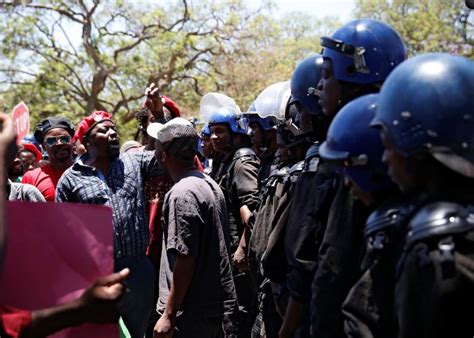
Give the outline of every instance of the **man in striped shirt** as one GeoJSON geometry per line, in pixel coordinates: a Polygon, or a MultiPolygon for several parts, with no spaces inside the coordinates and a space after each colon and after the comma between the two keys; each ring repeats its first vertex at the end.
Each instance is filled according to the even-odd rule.
{"type": "Polygon", "coordinates": [[[117,271],[127,267],[131,270],[130,277],[127,281],[130,291],[127,296],[122,314],[125,323],[133,337],[142,337],[152,308],[153,288],[155,273],[155,269],[145,254],[149,239],[148,223],[144,190],[144,182],[147,178],[163,174],[152,152],[148,151],[120,154],[119,137],[117,128],[110,114],[106,112],[98,111],[83,119],[78,127],[78,134],[82,143],[87,147],[87,153],[80,157],[73,166],[66,171],[58,183],[56,194],[56,202],[73,202],[104,205],[111,207],[113,211],[113,218],[115,254],[115,267],[117,271]]]}

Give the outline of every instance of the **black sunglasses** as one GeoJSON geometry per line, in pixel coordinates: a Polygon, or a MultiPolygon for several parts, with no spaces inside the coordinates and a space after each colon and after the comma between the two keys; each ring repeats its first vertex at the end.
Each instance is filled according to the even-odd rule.
{"type": "Polygon", "coordinates": [[[71,141],[71,137],[67,135],[62,135],[64,136],[52,137],[47,137],[45,140],[46,145],[49,147],[51,147],[57,144],[59,140],[60,145],[61,144],[69,144],[71,141]]]}

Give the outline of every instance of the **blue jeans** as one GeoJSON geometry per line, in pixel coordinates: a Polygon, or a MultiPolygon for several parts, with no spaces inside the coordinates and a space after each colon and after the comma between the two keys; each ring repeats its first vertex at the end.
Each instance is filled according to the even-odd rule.
{"type": "Polygon", "coordinates": [[[115,260],[115,271],[119,271],[124,268],[130,268],[130,276],[126,279],[125,284],[129,289],[121,303],[120,308],[120,313],[127,328],[133,338],[143,338],[153,306],[152,302],[153,298],[153,292],[156,272],[154,266],[146,256],[142,255],[137,257],[128,257],[120,258],[115,260]]]}

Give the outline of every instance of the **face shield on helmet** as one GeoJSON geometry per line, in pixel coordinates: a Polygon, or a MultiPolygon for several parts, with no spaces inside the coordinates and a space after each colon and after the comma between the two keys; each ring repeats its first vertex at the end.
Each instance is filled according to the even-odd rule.
{"type": "Polygon", "coordinates": [[[213,113],[220,108],[225,107],[231,110],[233,110],[238,114],[240,114],[240,109],[234,100],[230,97],[224,94],[216,92],[212,92],[203,96],[200,101],[200,109],[199,113],[202,120],[204,121],[208,121],[213,113]]]}
{"type": "Polygon", "coordinates": [[[275,126],[279,123],[285,119],[285,113],[287,104],[289,99],[291,95],[290,85],[290,81],[285,81],[272,84],[263,90],[258,96],[254,103],[255,105],[255,110],[260,117],[269,121],[275,126]]]}
{"type": "Polygon", "coordinates": [[[474,101],[472,97],[474,90],[474,63],[466,58],[440,53],[432,53],[415,57],[404,62],[392,72],[383,85],[381,90],[375,117],[372,126],[383,126],[384,130],[398,152],[405,156],[412,156],[417,154],[428,153],[448,168],[465,176],[474,178],[474,101]]]}
{"type": "Polygon", "coordinates": [[[278,123],[274,119],[270,117],[266,117],[264,118],[259,115],[256,109],[255,104],[255,100],[250,106],[247,112],[242,114],[247,120],[247,121],[250,126],[253,122],[254,123],[258,124],[260,128],[264,131],[267,131],[275,129],[278,123]]]}
{"type": "Polygon", "coordinates": [[[382,157],[384,148],[378,132],[370,127],[370,123],[374,116],[377,103],[378,94],[370,94],[358,98],[350,102],[342,108],[333,120],[329,128],[326,141],[322,144],[319,150],[321,157],[327,161],[333,163],[339,167],[344,169],[345,174],[361,188],[364,192],[371,192],[384,189],[394,184],[393,183],[387,173],[387,168],[382,162],[382,157]]]}
{"type": "Polygon", "coordinates": [[[257,123],[263,131],[276,130],[279,123],[281,123],[285,118],[285,110],[290,94],[289,80],[284,82],[279,82],[271,85],[266,88],[259,94],[257,98],[250,106],[248,111],[243,115],[248,118],[248,124],[257,123]]]}
{"type": "MultiPolygon", "coordinates": [[[[298,113],[295,107],[288,104],[291,94],[291,90],[289,81],[274,83],[263,90],[249,108],[249,111],[255,111],[259,117],[267,121],[269,125],[273,129],[277,129],[277,143],[281,145],[291,146],[295,143],[297,137],[304,133],[299,129],[299,123],[297,120],[298,113]]],[[[250,118],[248,122],[252,122],[250,118]]]]}
{"type": "Polygon", "coordinates": [[[337,80],[351,83],[364,84],[383,82],[388,75],[395,67],[406,59],[406,48],[399,34],[390,26],[380,21],[369,19],[360,19],[351,21],[337,30],[331,37],[321,37],[321,44],[323,48],[322,54],[323,58],[332,59],[334,76],[337,80]]]}

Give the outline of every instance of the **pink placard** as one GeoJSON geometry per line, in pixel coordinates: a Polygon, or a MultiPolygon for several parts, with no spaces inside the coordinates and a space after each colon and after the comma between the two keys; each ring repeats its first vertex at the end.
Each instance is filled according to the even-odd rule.
{"type": "MultiPolygon", "coordinates": [[[[78,297],[96,278],[113,273],[113,245],[112,212],[110,208],[101,206],[61,203],[16,202],[8,202],[8,246],[6,259],[0,282],[0,303],[31,310],[53,306],[78,297]]],[[[56,338],[103,337],[118,337],[118,328],[116,324],[100,325],[88,325],[63,330],[52,336],[56,338]]]]}

